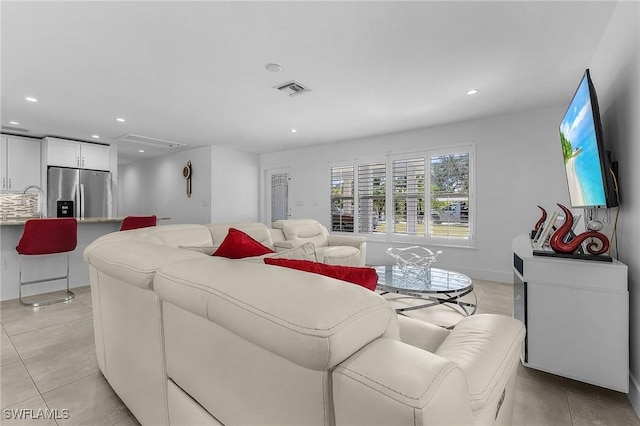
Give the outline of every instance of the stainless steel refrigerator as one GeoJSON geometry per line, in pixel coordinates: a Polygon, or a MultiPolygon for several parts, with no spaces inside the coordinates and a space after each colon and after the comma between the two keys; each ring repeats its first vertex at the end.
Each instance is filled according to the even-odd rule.
{"type": "Polygon", "coordinates": [[[112,217],[112,185],[110,172],[56,167],[48,167],[47,187],[47,217],[74,217],[78,218],[101,217],[112,217]]]}

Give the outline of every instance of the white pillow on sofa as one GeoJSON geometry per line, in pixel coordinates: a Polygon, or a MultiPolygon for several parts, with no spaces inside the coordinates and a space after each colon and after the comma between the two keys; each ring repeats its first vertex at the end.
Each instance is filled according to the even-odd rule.
{"type": "Polygon", "coordinates": [[[303,260],[308,260],[317,262],[315,246],[312,242],[307,242],[305,243],[290,249],[257,257],[251,259],[276,258],[294,259],[303,260]]]}

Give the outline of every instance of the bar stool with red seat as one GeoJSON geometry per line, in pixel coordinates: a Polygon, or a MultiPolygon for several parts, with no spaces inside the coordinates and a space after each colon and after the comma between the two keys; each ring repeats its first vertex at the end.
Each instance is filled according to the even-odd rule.
{"type": "Polygon", "coordinates": [[[51,218],[49,219],[28,219],[25,224],[23,234],[16,249],[19,254],[19,299],[22,304],[35,307],[68,301],[74,298],[74,293],[69,290],[69,254],[77,247],[77,222],[75,218],[51,218]],[[52,277],[26,281],[22,281],[23,269],[23,256],[37,256],[57,254],[66,253],[67,268],[65,276],[52,277]],[[66,296],[62,298],[32,303],[28,303],[22,300],[22,286],[38,283],[61,280],[66,279],[66,296]]]}
{"type": "Polygon", "coordinates": [[[123,221],[121,227],[120,231],[142,228],[147,227],[156,226],[157,222],[157,218],[154,214],[150,216],[126,216],[123,221]]]}

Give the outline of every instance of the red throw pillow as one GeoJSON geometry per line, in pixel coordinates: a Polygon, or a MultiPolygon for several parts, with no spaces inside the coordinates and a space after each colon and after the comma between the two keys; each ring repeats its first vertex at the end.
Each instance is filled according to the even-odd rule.
{"type": "Polygon", "coordinates": [[[260,256],[267,254],[275,252],[254,239],[247,234],[235,228],[230,228],[227,235],[217,250],[211,255],[234,259],[240,259],[248,257],[260,256]]]}
{"type": "Polygon", "coordinates": [[[373,291],[376,287],[378,280],[378,276],[374,268],[366,267],[358,267],[335,265],[331,265],[305,260],[277,258],[265,258],[264,261],[267,264],[281,266],[327,276],[359,285],[373,291]]]}

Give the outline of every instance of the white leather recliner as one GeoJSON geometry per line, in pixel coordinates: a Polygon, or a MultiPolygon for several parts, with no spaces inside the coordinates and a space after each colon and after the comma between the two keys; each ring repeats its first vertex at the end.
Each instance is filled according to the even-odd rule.
{"type": "Polygon", "coordinates": [[[281,230],[286,241],[280,241],[274,242],[275,250],[283,250],[291,248],[306,242],[311,242],[315,245],[317,261],[322,263],[339,265],[364,266],[366,258],[366,237],[347,235],[330,235],[326,227],[317,221],[312,219],[290,219],[288,220],[278,220],[272,224],[272,228],[281,230]]]}

